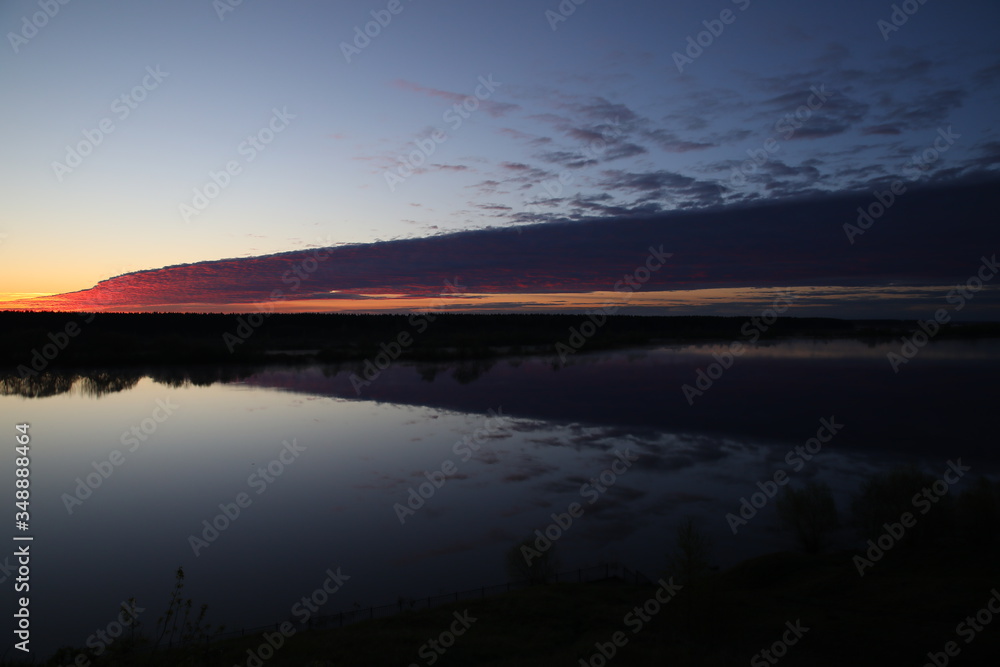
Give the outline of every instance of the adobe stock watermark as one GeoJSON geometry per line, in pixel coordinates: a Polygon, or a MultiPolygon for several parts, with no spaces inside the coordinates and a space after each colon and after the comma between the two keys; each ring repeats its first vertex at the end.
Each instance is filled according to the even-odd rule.
{"type": "MultiPolygon", "coordinates": [[[[134,599],[120,603],[121,612],[103,628],[99,628],[86,639],[85,646],[91,651],[94,658],[98,658],[108,651],[111,645],[123,635],[128,628],[135,626],[139,615],[147,609],[136,606],[134,599]]],[[[88,654],[82,652],[77,654],[71,664],[75,667],[88,667],[93,664],[88,654]]]]}
{"type": "MultiPolygon", "coordinates": [[[[362,388],[369,386],[380,377],[381,373],[391,366],[415,341],[414,335],[404,329],[398,333],[394,339],[380,344],[379,351],[373,358],[365,359],[361,375],[352,372],[349,379],[357,395],[360,396],[362,388]]],[[[407,325],[412,328],[417,336],[424,333],[436,317],[428,312],[422,313],[413,313],[407,317],[407,325]]],[[[436,301],[443,301],[447,296],[464,293],[466,286],[460,284],[457,275],[454,283],[446,279],[444,283],[444,290],[436,297],[436,301]]],[[[435,309],[438,304],[431,304],[430,309],[435,309]]]]}
{"type": "Polygon", "coordinates": [[[767,667],[775,664],[788,653],[789,648],[794,645],[811,629],[802,625],[801,619],[797,619],[794,624],[790,621],[786,621],[786,629],[781,638],[772,643],[770,647],[761,650],[751,658],[750,663],[752,667],[767,667]]]}
{"type": "MultiPolygon", "coordinates": [[[[812,86],[806,101],[793,112],[789,112],[775,122],[773,128],[776,135],[780,135],[782,140],[788,141],[792,139],[797,131],[819,110],[834,93],[826,91],[824,83],[817,86],[812,86]]],[[[749,158],[737,167],[733,167],[728,184],[732,187],[741,187],[747,185],[747,177],[752,175],[771,160],[771,155],[778,152],[781,148],[781,144],[773,134],[764,141],[761,148],[745,150],[749,158]]]]}
{"type": "Polygon", "coordinates": [[[574,14],[578,6],[582,5],[588,0],[561,0],[554,10],[546,10],[544,16],[550,26],[551,29],[554,33],[558,28],[560,23],[565,22],[570,16],[574,14]]]}
{"type": "Polygon", "coordinates": [[[190,204],[183,202],[179,204],[178,211],[184,221],[189,222],[193,216],[198,216],[226,189],[231,185],[233,178],[241,173],[244,165],[253,162],[275,139],[278,134],[282,133],[297,116],[288,112],[287,106],[279,110],[275,107],[270,118],[265,125],[253,134],[249,135],[235,149],[241,158],[228,160],[220,171],[208,171],[209,179],[203,186],[194,188],[190,204]]]}
{"type": "Polygon", "coordinates": [[[664,252],[662,244],[658,249],[650,246],[645,261],[639,265],[630,273],[625,275],[613,285],[613,291],[622,295],[622,301],[587,313],[588,319],[583,321],[578,327],[572,325],[569,329],[570,334],[566,342],[557,342],[555,348],[561,362],[565,364],[569,355],[577,352],[605,325],[609,316],[614,314],[627,303],[633,293],[642,288],[645,283],[649,281],[653,273],[659,271],[673,254],[664,252]]]}
{"type": "Polygon", "coordinates": [[[237,8],[243,4],[244,0],[213,0],[212,7],[215,11],[218,17],[220,22],[224,21],[227,14],[234,12],[237,8]]]}
{"type": "Polygon", "coordinates": [[[880,19],[876,21],[876,25],[885,42],[887,42],[891,34],[898,31],[901,27],[907,23],[911,16],[915,15],[924,4],[926,4],[927,0],[905,0],[900,4],[892,4],[889,19],[880,19]]]}
{"type": "MultiPolygon", "coordinates": [[[[231,503],[219,503],[220,513],[201,522],[204,527],[199,536],[194,534],[189,535],[188,543],[196,557],[218,539],[221,533],[227,530],[241,515],[242,511],[251,506],[254,499],[246,492],[239,492],[231,503]]],[[[256,495],[262,494],[285,472],[286,468],[294,463],[306,447],[297,445],[297,439],[293,438],[291,442],[283,441],[283,446],[277,457],[264,466],[260,467],[247,478],[247,486],[255,490],[256,495]]]]}
{"type": "MultiPolygon", "coordinates": [[[[745,353],[746,347],[742,341],[733,341],[724,354],[712,353],[714,362],[708,365],[706,369],[698,368],[694,385],[685,384],[680,388],[690,407],[693,405],[695,397],[703,396],[726,371],[734,365],[735,359],[745,353]]],[[[765,309],[759,316],[755,316],[742,325],[740,332],[750,344],[756,343],[762,334],[768,330],[789,307],[796,296],[787,292],[775,298],[770,308],[765,309]]]]}
{"type": "MultiPolygon", "coordinates": [[[[269,296],[270,301],[281,301],[294,294],[301,286],[303,281],[310,279],[311,275],[317,271],[320,264],[330,258],[330,253],[326,251],[331,242],[329,236],[325,239],[320,239],[326,246],[314,249],[305,259],[293,263],[291,267],[282,273],[280,280],[282,284],[290,285],[288,293],[279,288],[272,290],[269,296]]],[[[235,352],[237,346],[246,342],[266,320],[271,315],[275,312],[274,307],[269,304],[265,306],[256,306],[259,312],[238,316],[234,332],[224,332],[221,339],[231,354],[235,352]]]]}
{"type": "MultiPolygon", "coordinates": [[[[75,480],[77,484],[72,494],[63,493],[61,499],[69,515],[73,514],[75,508],[83,505],[85,501],[91,497],[94,491],[101,487],[126,460],[126,455],[122,450],[113,449],[105,460],[91,462],[94,470],[82,478],[78,476],[75,480]]],[[[159,426],[169,419],[180,406],[174,403],[169,398],[155,400],[156,406],[149,416],[122,433],[119,440],[123,448],[127,447],[127,453],[134,453],[158,430],[159,426]]]]}
{"type": "MultiPolygon", "coordinates": [[[[384,171],[383,176],[390,192],[395,192],[396,188],[416,172],[436,151],[438,147],[449,139],[449,135],[442,129],[436,128],[427,136],[413,141],[415,148],[408,153],[397,157],[400,166],[384,171]]],[[[471,95],[467,96],[460,102],[456,102],[442,114],[442,121],[448,125],[452,132],[457,132],[468,118],[481,107],[481,102],[486,102],[503,83],[495,81],[492,74],[478,77],[478,84],[471,95]]]]}
{"type": "MultiPolygon", "coordinates": [[[[857,554],[853,558],[853,563],[862,578],[865,574],[865,570],[875,564],[905,536],[907,529],[912,528],[916,525],[917,518],[912,512],[904,511],[896,522],[882,524],[885,532],[876,539],[869,539],[867,543],[868,548],[863,556],[857,554]]],[[[962,465],[960,458],[955,461],[947,461],[948,467],[940,478],[911,497],[911,505],[919,511],[919,515],[926,515],[949,491],[952,486],[962,479],[972,467],[962,465]]]]}
{"type": "Polygon", "coordinates": [[[66,144],[64,162],[52,161],[51,166],[58,182],[62,182],[66,176],[70,174],[83,163],[84,159],[93,153],[96,148],[103,143],[106,137],[116,130],[115,119],[119,122],[125,121],[140,104],[147,99],[149,93],[157,89],[171,73],[161,71],[160,66],[146,66],[146,74],[138,84],[112,101],[109,108],[113,116],[106,116],[96,123],[95,127],[81,130],[83,139],[72,145],[66,144]]]}
{"type": "MultiPolygon", "coordinates": [[[[388,342],[382,342],[379,346],[379,352],[372,358],[366,358],[363,363],[363,369],[360,375],[354,372],[349,376],[349,380],[357,395],[361,396],[362,388],[368,387],[380,377],[382,372],[389,368],[415,341],[414,335],[407,330],[400,330],[396,337],[388,342]]],[[[408,326],[412,328],[416,335],[422,334],[437,317],[428,313],[413,313],[408,316],[407,321],[408,326]]]]}
{"type": "MultiPolygon", "coordinates": [[[[416,487],[409,487],[405,505],[397,502],[393,506],[393,510],[402,525],[427,503],[445,483],[458,472],[458,466],[454,460],[448,458],[433,472],[424,471],[425,480],[416,487]]],[[[459,459],[459,463],[468,462],[472,457],[485,443],[487,438],[501,432],[509,424],[509,417],[502,415],[502,406],[495,412],[490,409],[482,427],[453,444],[452,451],[459,459]]]]}
{"type": "MultiPolygon", "coordinates": [[[[471,616],[469,610],[467,609],[462,612],[453,612],[453,620],[448,628],[440,633],[437,637],[429,640],[420,646],[418,650],[418,656],[429,666],[435,664],[456,642],[458,638],[465,634],[478,619],[471,616]]],[[[420,663],[411,663],[408,667],[420,667],[420,663]]]]}
{"type": "MultiPolygon", "coordinates": [[[[633,636],[642,631],[652,619],[661,611],[663,606],[670,602],[684,586],[674,583],[672,576],[667,582],[662,578],[658,580],[659,587],[654,594],[640,605],[637,605],[623,617],[622,623],[631,630],[633,636]]],[[[607,642],[595,642],[595,651],[588,659],[579,659],[579,667],[603,667],[618,654],[619,650],[625,647],[631,639],[626,632],[621,629],[612,634],[607,642]]]]}
{"type": "MultiPolygon", "coordinates": [[[[74,319],[65,324],[61,331],[48,332],[47,336],[50,342],[31,350],[31,358],[28,364],[19,364],[16,369],[20,378],[24,379],[36,377],[48,367],[50,363],[56,359],[62,351],[66,349],[72,340],[82,332],[83,328],[74,319]]],[[[90,314],[81,321],[85,325],[91,323],[96,316],[95,312],[90,314]]]]}
{"type": "MultiPolygon", "coordinates": [[[[990,591],[991,596],[984,605],[973,615],[968,616],[956,626],[955,632],[958,636],[963,638],[966,645],[971,643],[994,619],[994,615],[1000,615],[1000,591],[994,588],[990,591]]],[[[951,640],[945,643],[942,652],[927,652],[928,660],[923,667],[946,667],[950,662],[951,658],[957,657],[961,653],[961,648],[958,642],[951,640]]]]}
{"type": "MultiPolygon", "coordinates": [[[[292,605],[289,614],[303,626],[336,594],[351,577],[342,573],[338,566],[335,572],[331,568],[326,571],[326,578],[321,585],[292,605]]],[[[260,667],[274,656],[298,630],[291,621],[284,621],[272,632],[263,632],[263,640],[256,648],[246,650],[245,667],[260,667]]]]}
{"type": "MultiPolygon", "coordinates": [[[[593,139],[585,144],[581,150],[573,156],[577,163],[584,164],[597,161],[608,149],[610,143],[622,136],[625,132],[621,129],[620,120],[616,117],[600,129],[600,137],[593,139]]],[[[563,169],[555,178],[543,180],[540,185],[552,199],[562,196],[565,187],[570,185],[575,177],[570,169],[563,169]]],[[[537,215],[543,214],[543,210],[537,203],[527,202],[523,206],[531,213],[537,215]]]]}
{"type": "MultiPolygon", "coordinates": [[[[952,317],[948,309],[939,307],[935,312],[933,317],[918,322],[918,329],[908,336],[902,337],[898,351],[887,352],[887,359],[895,374],[899,373],[901,367],[909,362],[940,332],[941,326],[951,321],[952,317]]],[[[995,277],[1000,269],[995,253],[989,258],[981,257],[981,264],[976,274],[968,278],[964,285],[957,285],[945,297],[947,303],[952,305],[952,309],[956,312],[961,311],[969,301],[995,277]]]]}
{"type": "MultiPolygon", "coordinates": [[[[706,29],[693,36],[688,34],[686,41],[687,45],[683,54],[677,51],[673,52],[672,57],[679,73],[683,74],[684,67],[691,64],[703,54],[705,50],[711,46],[723,33],[727,25],[732,25],[736,20],[738,16],[733,10],[726,8],[721,11],[718,18],[703,20],[702,24],[706,29]]],[[[736,5],[741,12],[749,8],[753,0],[731,0],[732,4],[736,5]]]]}
{"type": "Polygon", "coordinates": [[[20,30],[16,33],[12,31],[6,34],[15,54],[19,53],[20,49],[38,34],[60,11],[62,7],[68,4],[72,0],[38,0],[37,6],[41,9],[30,16],[22,16],[20,30]]]}
{"type": "MultiPolygon", "coordinates": [[[[855,224],[845,223],[843,229],[851,246],[855,243],[855,237],[863,235],[894,204],[898,197],[904,194],[907,188],[903,180],[897,179],[891,183],[889,189],[881,192],[873,190],[875,200],[866,207],[858,207],[857,211],[858,215],[855,224]]],[[[932,165],[962,136],[952,131],[952,125],[945,129],[940,127],[932,145],[919,154],[915,154],[902,169],[905,175],[914,180],[929,170],[932,165]]]]}
{"type": "MultiPolygon", "coordinates": [[[[725,518],[733,534],[737,535],[739,528],[744,526],[758,514],[778,492],[778,488],[789,483],[789,473],[782,469],[778,469],[773,474],[771,479],[763,482],[758,481],[756,485],[759,491],[752,493],[749,498],[741,496],[738,514],[726,513],[725,518]]],[[[808,438],[803,445],[799,445],[788,451],[783,459],[793,472],[798,472],[822,450],[823,445],[829,443],[845,426],[836,422],[836,418],[832,415],[829,419],[821,418],[819,427],[814,437],[808,438]]]]}
{"type": "Polygon", "coordinates": [[[394,17],[403,12],[405,8],[401,0],[389,0],[384,9],[371,10],[370,14],[373,20],[366,22],[363,27],[359,24],[354,27],[353,39],[351,43],[343,41],[339,45],[346,62],[350,64],[352,60],[371,44],[373,39],[377,38],[390,24],[394,17]]]}
{"type": "Polygon", "coordinates": [[[617,449],[614,450],[615,460],[597,476],[588,480],[580,487],[579,495],[587,501],[586,506],[578,502],[571,502],[564,513],[551,513],[552,522],[543,529],[536,529],[534,533],[536,537],[533,545],[522,544],[519,550],[529,568],[534,559],[540,557],[554,545],[572,526],[575,520],[583,516],[587,506],[592,505],[615,484],[620,476],[625,474],[638,459],[637,455],[632,454],[628,447],[623,452],[617,449]]]}

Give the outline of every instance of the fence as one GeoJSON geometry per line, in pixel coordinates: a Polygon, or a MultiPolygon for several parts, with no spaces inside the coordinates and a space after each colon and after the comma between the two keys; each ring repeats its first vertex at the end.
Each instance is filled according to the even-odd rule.
{"type": "MultiPolygon", "coordinates": [[[[501,584],[418,598],[402,598],[395,604],[355,608],[350,610],[326,614],[317,614],[310,618],[309,623],[299,629],[340,627],[356,622],[392,616],[403,612],[427,609],[462,600],[480,599],[528,587],[527,582],[510,582],[501,584]]],[[[606,581],[618,581],[640,585],[651,585],[653,581],[641,573],[615,561],[590,567],[556,573],[545,583],[594,583],[606,581]]],[[[284,621],[273,624],[212,635],[211,642],[241,636],[251,636],[277,629],[284,621]]]]}

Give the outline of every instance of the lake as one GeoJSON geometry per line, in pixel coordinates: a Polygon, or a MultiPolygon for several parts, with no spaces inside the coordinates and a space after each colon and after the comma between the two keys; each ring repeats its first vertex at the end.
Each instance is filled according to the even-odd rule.
{"type": "MultiPolygon", "coordinates": [[[[712,540],[714,561],[723,568],[756,554],[796,548],[792,539],[778,528],[773,500],[733,531],[729,515],[783,470],[794,486],[818,479],[831,485],[842,513],[864,476],[911,463],[938,477],[958,458],[975,476],[1000,474],[995,423],[1000,340],[934,342],[895,372],[886,358],[899,344],[801,340],[748,346],[742,355],[729,356],[729,345],[692,345],[574,354],[564,363],[541,357],[446,363],[394,363],[363,387],[357,381],[360,364],[94,371],[24,383],[8,376],[1,384],[0,413],[12,445],[17,423],[30,423],[32,648],[44,657],[61,644],[81,646],[116,619],[122,600],[135,596],[148,631],[166,608],[176,568],[186,571],[184,596],[208,605],[207,620],[237,630],[297,617],[296,605],[337,574],[339,588],[320,607],[324,614],[506,582],[504,554],[523,537],[548,529],[561,569],[568,570],[613,561],[659,577],[679,522],[690,515],[712,540]]],[[[864,542],[844,529],[835,545],[850,548],[864,542]]],[[[9,589],[13,556],[6,556],[0,575],[9,589]]]]}

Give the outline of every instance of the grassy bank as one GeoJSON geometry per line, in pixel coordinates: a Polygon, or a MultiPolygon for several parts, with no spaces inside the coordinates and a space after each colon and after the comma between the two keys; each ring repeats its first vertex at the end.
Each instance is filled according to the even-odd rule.
{"type": "Polygon", "coordinates": [[[621,632],[611,665],[773,665],[758,653],[788,636],[788,623],[801,627],[801,637],[782,654],[781,665],[924,665],[928,652],[942,652],[947,641],[955,641],[960,651],[954,665],[993,665],[1000,652],[1000,614],[968,643],[955,627],[983,608],[1000,582],[995,552],[961,553],[953,549],[899,549],[888,553],[861,578],[852,562],[853,552],[817,555],[782,553],[755,558],[682,588],[668,603],[648,606],[645,622],[634,611],[652,600],[658,586],[637,586],[623,583],[557,584],[538,586],[480,600],[471,600],[327,630],[309,630],[296,633],[271,655],[262,636],[238,638],[190,648],[105,656],[93,663],[107,666],[254,665],[253,654],[272,656],[262,663],[271,666],[308,665],[330,667],[426,664],[449,665],[486,665],[498,667],[601,664],[598,644],[609,653],[615,632],[621,632]],[[442,655],[427,644],[455,624],[456,614],[475,619],[442,655]]]}

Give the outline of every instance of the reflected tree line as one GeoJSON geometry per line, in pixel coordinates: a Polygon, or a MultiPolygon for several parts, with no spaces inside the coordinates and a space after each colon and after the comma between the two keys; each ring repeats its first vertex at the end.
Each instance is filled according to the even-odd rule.
{"type": "Polygon", "coordinates": [[[86,396],[100,397],[133,389],[141,379],[148,377],[158,383],[177,388],[187,386],[206,386],[217,383],[239,381],[257,372],[258,368],[245,368],[228,366],[206,367],[144,369],[105,369],[68,372],[44,372],[33,376],[21,377],[15,374],[0,374],[0,395],[11,395],[32,398],[43,398],[76,391],[86,396]]]}
{"type": "MultiPolygon", "coordinates": [[[[218,383],[229,383],[244,380],[263,370],[276,368],[262,365],[233,365],[174,367],[79,369],[71,371],[49,371],[23,377],[13,373],[0,373],[0,395],[43,398],[76,391],[86,396],[100,397],[133,389],[144,376],[164,385],[175,388],[190,386],[207,386],[218,383]]],[[[422,381],[431,382],[444,373],[448,373],[461,384],[468,384],[480,378],[497,364],[497,359],[480,359],[449,363],[418,364],[418,374],[422,381]]],[[[343,372],[358,372],[361,367],[356,361],[322,365],[322,373],[331,378],[343,372]]]]}

